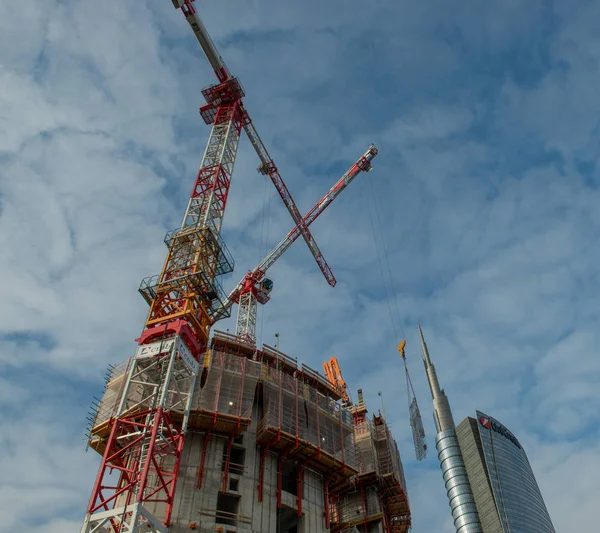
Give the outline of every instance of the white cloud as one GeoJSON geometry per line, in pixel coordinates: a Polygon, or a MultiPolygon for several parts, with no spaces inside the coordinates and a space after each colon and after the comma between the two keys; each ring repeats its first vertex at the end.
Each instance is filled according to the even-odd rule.
{"type": "MultiPolygon", "coordinates": [[[[248,91],[247,105],[302,212],[308,210],[372,141],[381,149],[371,175],[360,177],[312,228],[339,281],[335,290],[328,287],[301,240],[270,272],[277,286],[260,322],[265,343],[278,331],[282,348],[315,368],[335,354],[352,389],[363,387],[371,410],[378,410],[380,389],[406,465],[415,532],[453,530],[434,452],[424,465],[413,462],[404,377],[389,316],[390,294],[378,265],[370,219],[378,211],[408,343],[408,360],[433,452],[430,397],[421,367],[415,324],[420,321],[458,421],[480,408],[502,420],[524,443],[558,531],[589,530],[595,524],[593,495],[599,491],[594,476],[599,409],[597,352],[599,227],[597,177],[579,166],[597,167],[597,50],[594,3],[563,13],[552,13],[540,2],[471,5],[431,1],[416,5],[365,6],[356,2],[298,5],[249,2],[200,5],[206,25],[248,91]],[[518,57],[527,57],[533,78],[525,81],[518,57]]],[[[84,512],[98,460],[80,445],[86,401],[100,389],[102,368],[129,356],[148,309],[136,291],[140,278],[159,272],[164,255],[163,233],[178,224],[209,132],[197,114],[203,88],[214,80],[184,19],[169,2],[148,4],[34,1],[0,6],[0,274],[0,372],[0,471],[0,532],[76,530],[84,512]]],[[[258,248],[276,244],[293,225],[277,196],[271,190],[268,239],[261,237],[265,185],[249,143],[241,142],[223,233],[238,263],[228,288],[260,259],[258,248]]]]}

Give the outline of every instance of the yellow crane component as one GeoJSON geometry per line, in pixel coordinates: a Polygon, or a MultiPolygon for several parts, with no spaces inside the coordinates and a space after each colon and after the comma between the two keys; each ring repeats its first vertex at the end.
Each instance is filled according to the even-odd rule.
{"type": "Polygon", "coordinates": [[[323,369],[328,380],[340,394],[345,403],[352,403],[347,391],[347,385],[342,376],[341,370],[338,361],[336,357],[332,357],[330,360],[323,363],[323,369]]]}
{"type": "Polygon", "coordinates": [[[405,351],[406,341],[403,339],[399,344],[397,347],[397,349],[399,352],[402,359],[405,359],[405,351]]]}

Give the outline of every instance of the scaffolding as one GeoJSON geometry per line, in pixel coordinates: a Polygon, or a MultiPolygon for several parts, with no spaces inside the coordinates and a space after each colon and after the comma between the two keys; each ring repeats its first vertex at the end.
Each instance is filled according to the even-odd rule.
{"type": "Polygon", "coordinates": [[[102,455],[105,449],[106,441],[111,429],[110,422],[116,414],[126,381],[126,378],[131,360],[129,359],[114,366],[111,365],[107,370],[105,381],[105,388],[102,397],[92,410],[89,419],[90,423],[87,435],[89,446],[102,455]]]}
{"type": "Polygon", "coordinates": [[[351,415],[333,398],[320,392],[304,379],[304,373],[299,373],[295,376],[286,374],[281,370],[269,368],[268,376],[263,385],[263,417],[259,424],[257,440],[268,440],[270,435],[279,435],[279,439],[285,441],[294,447],[302,446],[314,449],[317,456],[327,455],[331,460],[358,472],[358,463],[351,415]]]}
{"type": "Polygon", "coordinates": [[[354,426],[356,444],[359,452],[360,470],[360,475],[363,476],[373,472],[377,474],[379,473],[378,463],[374,444],[372,422],[367,418],[357,419],[354,426]]]}
{"type": "MultiPolygon", "coordinates": [[[[227,333],[215,332],[206,355],[208,364],[202,387],[197,386],[191,399],[188,428],[203,435],[196,487],[202,488],[209,441],[213,436],[225,439],[222,472],[221,493],[235,495],[237,479],[245,467],[235,459],[236,448],[235,439],[245,431],[257,415],[256,444],[261,446],[257,501],[262,502],[266,459],[269,453],[277,453],[277,508],[283,507],[281,482],[286,465],[291,459],[296,465],[296,512],[302,516],[303,474],[306,468],[322,476],[325,525],[335,533],[355,528],[359,531],[369,531],[377,521],[383,521],[385,533],[406,533],[410,525],[410,514],[402,465],[397,446],[382,416],[367,417],[361,393],[359,403],[350,408],[344,403],[339,391],[316,371],[272,347],[264,346],[260,350],[227,333]]],[[[102,454],[120,403],[131,411],[147,409],[146,398],[150,398],[147,384],[134,382],[125,390],[124,386],[131,364],[131,359],[109,369],[105,391],[97,406],[90,432],[90,446],[102,454]]],[[[181,416],[180,411],[174,410],[173,417],[181,416]]],[[[176,396],[176,390],[167,392],[176,396]]],[[[227,521],[232,518],[216,517],[227,521]]]]}
{"type": "Polygon", "coordinates": [[[366,417],[366,407],[362,399],[362,391],[359,391],[359,402],[354,407],[353,412],[355,420],[354,431],[360,466],[358,475],[354,478],[354,482],[336,494],[330,494],[329,519],[333,533],[355,529],[360,532],[371,531],[374,522],[383,521],[383,526],[386,533],[406,533],[410,526],[410,512],[403,469],[397,445],[384,419],[380,416],[373,416],[371,420],[366,417]]]}
{"type": "Polygon", "coordinates": [[[334,497],[330,507],[331,519],[331,531],[335,533],[355,528],[361,531],[367,531],[371,522],[378,521],[384,518],[384,512],[379,495],[378,487],[373,485],[367,486],[361,484],[342,494],[334,497]]]}
{"type": "Polygon", "coordinates": [[[256,387],[261,375],[261,363],[213,348],[211,352],[211,362],[204,386],[197,391],[192,402],[192,411],[189,423],[189,428],[210,430],[222,434],[241,434],[250,423],[252,415],[252,408],[255,396],[256,387]]]}

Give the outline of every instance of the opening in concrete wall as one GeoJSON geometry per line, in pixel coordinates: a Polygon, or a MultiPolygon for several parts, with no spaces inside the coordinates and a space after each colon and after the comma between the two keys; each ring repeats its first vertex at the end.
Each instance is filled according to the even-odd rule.
{"type": "Polygon", "coordinates": [[[242,475],[244,471],[245,465],[245,458],[246,450],[242,447],[234,445],[231,450],[230,463],[230,474],[242,475]]]}
{"type": "Polygon", "coordinates": [[[216,521],[217,524],[236,526],[237,522],[239,503],[239,496],[227,494],[219,493],[217,498],[216,521]]]}
{"type": "Polygon", "coordinates": [[[305,533],[301,523],[301,517],[298,517],[296,510],[284,507],[277,509],[277,526],[276,533],[305,533]]]}
{"type": "Polygon", "coordinates": [[[227,443],[224,443],[221,465],[221,471],[225,471],[227,465],[229,469],[227,473],[237,475],[243,475],[245,467],[245,457],[246,451],[244,447],[236,444],[233,444],[229,450],[227,443]]]}
{"type": "Polygon", "coordinates": [[[282,490],[286,491],[291,494],[295,496],[297,495],[297,486],[298,466],[296,462],[288,459],[286,459],[282,466],[282,490]]]}
{"type": "Polygon", "coordinates": [[[228,484],[228,488],[229,492],[239,492],[239,480],[234,478],[229,478],[228,484]]]}

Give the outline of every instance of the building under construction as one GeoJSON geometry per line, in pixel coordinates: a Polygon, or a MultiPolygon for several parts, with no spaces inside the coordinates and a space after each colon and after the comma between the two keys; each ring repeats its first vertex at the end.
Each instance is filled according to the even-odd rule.
{"type": "Polygon", "coordinates": [[[330,287],[337,282],[308,228],[360,173],[369,171],[377,150],[372,144],[303,218],[264,144],[244,103],[244,88],[223,61],[191,0],[173,0],[192,30],[216,76],[217,83],[201,91],[206,101],[199,114],[211,130],[180,227],[166,232],[167,255],[161,273],[143,279],[138,290],[150,307],[134,353],[126,362],[109,369],[104,393],[90,417],[89,445],[103,455],[80,533],[179,533],[190,530],[247,533],[345,531],[404,533],[410,526],[410,513],[399,452],[382,416],[369,418],[361,394],[356,405],[351,404],[336,360],[337,377],[326,377],[273,348],[256,346],[257,307],[268,303],[273,286],[265,273],[298,238],[303,238],[330,287]],[[246,134],[260,161],[258,172],[271,180],[295,225],[280,243],[226,295],[219,280],[234,269],[234,261],[222,238],[221,232],[241,131],[246,134]],[[230,316],[235,304],[238,308],[235,336],[213,331],[217,321],[230,316]]]}
{"type": "MultiPolygon", "coordinates": [[[[345,402],[338,388],[319,373],[276,349],[266,346],[259,350],[227,333],[215,332],[211,342],[211,366],[193,396],[168,531],[179,533],[194,530],[204,532],[265,532],[307,533],[352,531],[406,533],[410,526],[410,512],[402,464],[397,446],[382,416],[368,417],[361,390],[356,405],[345,402]]],[[[90,436],[90,446],[102,454],[106,450],[109,424],[124,403],[146,412],[145,398],[153,398],[149,377],[141,375],[125,390],[125,384],[132,365],[130,361],[110,369],[104,394],[98,406],[90,436]]],[[[156,465],[149,474],[145,490],[149,493],[162,487],[161,472],[170,470],[166,465],[156,465]]],[[[155,516],[165,515],[167,502],[156,501],[146,507],[155,516]]],[[[144,460],[134,455],[143,452],[143,447],[131,447],[132,453],[125,458],[130,464],[144,460]]],[[[112,532],[121,526],[117,519],[114,524],[108,523],[100,531],[112,532]]],[[[127,508],[125,490],[115,503],[117,507],[127,508]]],[[[115,487],[115,494],[125,481],[120,479],[115,487]]],[[[156,371],[149,365],[147,372],[156,371]]]]}

